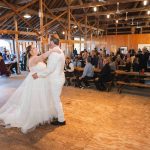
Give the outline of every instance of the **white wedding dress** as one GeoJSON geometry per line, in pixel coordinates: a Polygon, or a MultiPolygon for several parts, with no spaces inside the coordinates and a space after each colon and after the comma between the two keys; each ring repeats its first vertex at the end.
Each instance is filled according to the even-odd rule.
{"type": "Polygon", "coordinates": [[[5,125],[9,127],[14,127],[21,128],[22,133],[26,133],[32,129],[34,129],[37,125],[42,124],[49,121],[53,116],[56,116],[56,113],[48,91],[49,91],[49,86],[47,80],[47,78],[39,78],[35,80],[32,78],[32,74],[41,72],[42,71],[46,68],[46,66],[43,62],[39,62],[36,66],[30,68],[30,72],[26,78],[20,86],[13,94],[7,102],[0,109],[0,119],[4,124],[5,125]]]}

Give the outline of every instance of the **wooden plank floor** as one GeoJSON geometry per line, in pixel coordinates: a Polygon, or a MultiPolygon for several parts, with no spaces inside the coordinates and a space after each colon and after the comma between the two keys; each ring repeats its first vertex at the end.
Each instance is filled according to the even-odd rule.
{"type": "MultiPolygon", "coordinates": [[[[120,95],[116,91],[108,93],[106,92],[99,92],[95,90],[89,89],[80,89],[72,87],[64,87],[62,95],[62,99],[64,108],[67,125],[62,127],[54,127],[50,125],[41,126],[32,132],[25,135],[15,128],[7,129],[0,127],[0,149],[5,150],[150,150],[150,97],[146,96],[141,96],[133,94],[124,93],[120,95]]],[[[15,90],[23,80],[25,76],[19,75],[21,76],[14,76],[10,79],[4,78],[0,78],[0,105],[2,105],[15,90]]]]}

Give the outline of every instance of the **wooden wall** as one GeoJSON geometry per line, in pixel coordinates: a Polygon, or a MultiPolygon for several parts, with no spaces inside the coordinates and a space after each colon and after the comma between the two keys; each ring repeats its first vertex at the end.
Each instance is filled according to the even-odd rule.
{"type": "Polygon", "coordinates": [[[99,48],[101,48],[105,47],[110,50],[114,52],[120,47],[128,47],[128,49],[133,49],[138,50],[138,44],[150,44],[150,34],[130,34],[128,35],[109,35],[101,37],[95,38],[93,37],[92,41],[95,42],[95,46],[99,48]]]}

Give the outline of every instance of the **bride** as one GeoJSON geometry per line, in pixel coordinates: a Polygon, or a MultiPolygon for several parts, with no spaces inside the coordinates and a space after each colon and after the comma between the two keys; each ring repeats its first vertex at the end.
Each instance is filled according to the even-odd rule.
{"type": "Polygon", "coordinates": [[[29,68],[30,72],[23,83],[20,86],[14,93],[6,103],[0,109],[0,119],[4,126],[9,127],[14,127],[21,128],[22,133],[26,133],[31,130],[32,130],[38,125],[49,121],[54,114],[56,112],[52,109],[55,109],[50,105],[52,104],[50,98],[48,94],[48,87],[46,78],[39,78],[35,80],[32,77],[33,74],[36,73],[43,71],[46,67],[46,64],[42,61],[45,59],[53,52],[55,52],[60,53],[57,51],[49,51],[39,56],[37,56],[38,53],[36,48],[32,46],[28,46],[27,49],[27,53],[29,60],[29,68]]]}

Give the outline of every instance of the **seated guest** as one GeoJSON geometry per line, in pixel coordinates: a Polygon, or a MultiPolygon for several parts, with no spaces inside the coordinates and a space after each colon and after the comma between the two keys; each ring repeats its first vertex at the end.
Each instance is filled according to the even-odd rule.
{"type": "Polygon", "coordinates": [[[73,61],[74,67],[81,67],[81,63],[78,58],[78,56],[76,56],[74,62],[73,61]]]}
{"type": "Polygon", "coordinates": [[[85,65],[85,63],[83,59],[81,54],[79,54],[78,57],[78,59],[81,63],[81,67],[84,67],[85,65]]]}
{"type": "Polygon", "coordinates": [[[134,58],[132,66],[133,66],[133,71],[138,72],[140,71],[140,67],[139,63],[138,58],[136,55],[135,58],[134,58]]]}
{"type": "Polygon", "coordinates": [[[83,88],[82,83],[82,81],[85,85],[86,86],[88,87],[89,85],[88,80],[89,80],[93,79],[94,75],[94,72],[93,67],[91,63],[91,59],[89,56],[86,60],[86,65],[85,65],[83,73],[81,77],[80,76],[78,80],[77,83],[78,81],[78,86],[81,88],[83,88]]]}
{"type": "Polygon", "coordinates": [[[70,58],[68,57],[67,56],[65,63],[65,74],[67,85],[71,85],[70,78],[74,76],[74,67],[73,63],[72,63],[70,58]]]}
{"type": "Polygon", "coordinates": [[[131,59],[129,58],[127,58],[126,63],[126,70],[129,72],[131,69],[131,59]]]}
{"type": "Polygon", "coordinates": [[[2,53],[0,53],[0,75],[3,75],[10,76],[10,73],[7,69],[2,56],[2,53]]]}
{"type": "Polygon", "coordinates": [[[115,58],[114,56],[111,60],[111,62],[109,64],[112,71],[115,71],[116,69],[116,65],[115,58]]]}
{"type": "Polygon", "coordinates": [[[112,72],[111,68],[109,64],[110,61],[108,57],[107,59],[104,60],[104,66],[101,71],[98,78],[96,78],[95,83],[97,89],[100,90],[105,90],[106,89],[105,84],[107,82],[111,81],[112,80],[112,76],[111,72],[112,72]]]}

